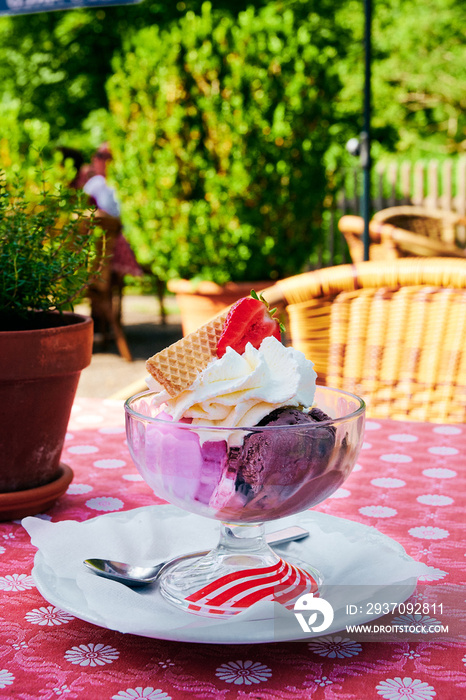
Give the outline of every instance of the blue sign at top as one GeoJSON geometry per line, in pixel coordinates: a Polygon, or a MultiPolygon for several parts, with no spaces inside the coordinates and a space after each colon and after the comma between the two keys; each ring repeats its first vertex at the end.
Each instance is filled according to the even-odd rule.
{"type": "Polygon", "coordinates": [[[141,2],[141,0],[0,0],[0,15],[30,14],[58,10],[68,10],[80,8],[92,8],[116,5],[120,5],[135,4],[141,2]]]}

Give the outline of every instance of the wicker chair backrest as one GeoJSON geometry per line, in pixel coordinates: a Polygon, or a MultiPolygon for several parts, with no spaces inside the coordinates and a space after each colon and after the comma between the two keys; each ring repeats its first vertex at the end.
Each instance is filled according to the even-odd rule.
{"type": "Polygon", "coordinates": [[[345,389],[363,397],[367,404],[369,417],[449,423],[466,423],[466,261],[454,259],[412,259],[406,258],[387,263],[369,262],[324,269],[284,280],[264,293],[274,303],[285,301],[288,320],[288,342],[314,361],[319,383],[345,389]]]}

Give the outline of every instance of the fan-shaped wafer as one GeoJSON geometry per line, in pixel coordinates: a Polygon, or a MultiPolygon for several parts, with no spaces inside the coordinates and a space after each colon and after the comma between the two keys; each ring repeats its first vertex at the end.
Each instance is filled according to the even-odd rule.
{"type": "Polygon", "coordinates": [[[148,371],[166,390],[171,396],[175,396],[190,386],[196,378],[199,372],[203,370],[216,355],[217,344],[223,329],[227,313],[224,312],[192,333],[166,348],[147,360],[146,367],[148,371]]]}

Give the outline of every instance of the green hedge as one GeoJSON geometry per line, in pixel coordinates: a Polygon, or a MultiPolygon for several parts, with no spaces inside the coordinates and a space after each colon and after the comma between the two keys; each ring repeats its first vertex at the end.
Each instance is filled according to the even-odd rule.
{"type": "Polygon", "coordinates": [[[209,3],[203,5],[200,17],[190,12],[167,32],[153,26],[140,31],[114,65],[114,73],[107,86],[114,125],[110,137],[115,158],[112,174],[117,183],[126,230],[141,263],[150,265],[155,275],[163,281],[178,277],[208,279],[218,282],[274,279],[301,272],[320,241],[322,206],[326,190],[324,156],[331,142],[332,102],[341,87],[334,71],[339,39],[333,23],[331,4],[316,2],[316,10],[298,18],[289,5],[271,4],[258,12],[251,8],[235,18],[213,13],[209,3]]]}
{"type": "Polygon", "coordinates": [[[20,115],[20,104],[18,99],[6,100],[0,101],[0,172],[4,173],[8,180],[12,182],[18,177],[23,181],[25,188],[33,197],[41,192],[45,176],[47,183],[47,188],[56,185],[65,185],[70,182],[75,175],[75,171],[71,163],[63,163],[61,154],[57,151],[55,145],[51,143],[50,134],[50,126],[47,122],[36,119],[21,120],[20,115]]]}

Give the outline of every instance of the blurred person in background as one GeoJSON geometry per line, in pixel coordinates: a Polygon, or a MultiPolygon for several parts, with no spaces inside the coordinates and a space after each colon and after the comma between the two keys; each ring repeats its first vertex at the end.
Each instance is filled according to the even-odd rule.
{"type": "Polygon", "coordinates": [[[94,201],[97,207],[111,216],[116,217],[120,217],[120,209],[114,189],[107,184],[107,164],[112,158],[109,148],[107,143],[102,143],[93,156],[90,165],[81,168],[81,179],[85,179],[82,188],[94,201]]]}
{"type": "Polygon", "coordinates": [[[91,315],[94,321],[94,340],[102,339],[104,343],[111,332],[108,313],[109,300],[116,318],[121,324],[121,308],[125,275],[141,276],[143,273],[128,242],[124,236],[120,215],[120,208],[115,191],[107,182],[107,166],[112,158],[108,143],[102,143],[94,154],[90,163],[86,163],[82,154],[75,149],[64,147],[58,148],[63,156],[63,162],[70,157],[76,170],[76,174],[69,186],[83,191],[97,209],[98,226],[106,232],[106,246],[108,261],[107,274],[103,274],[101,279],[89,288],[89,298],[91,305],[91,315]]]}
{"type": "MultiPolygon", "coordinates": [[[[108,144],[103,142],[98,148],[93,157],[89,166],[82,165],[81,169],[80,180],[85,180],[82,186],[83,191],[90,196],[98,209],[115,218],[120,218],[120,208],[115,191],[107,182],[107,166],[112,157],[108,144]]],[[[143,273],[128,242],[124,236],[122,229],[115,242],[112,260],[112,271],[119,275],[141,276],[143,273]]]]}

